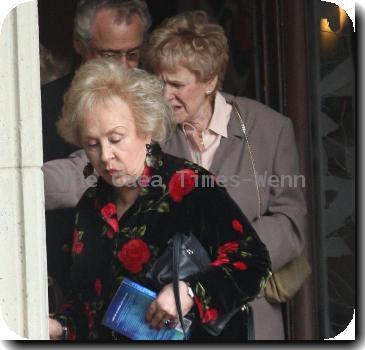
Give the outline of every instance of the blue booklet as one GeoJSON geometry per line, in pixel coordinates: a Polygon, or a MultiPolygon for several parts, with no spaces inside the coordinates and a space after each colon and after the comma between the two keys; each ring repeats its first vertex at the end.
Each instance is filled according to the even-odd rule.
{"type": "MultiPolygon", "coordinates": [[[[159,330],[151,328],[149,324],[145,321],[145,316],[148,306],[156,297],[156,293],[128,279],[124,279],[113,298],[102,320],[102,324],[119,333],[133,340],[183,340],[183,332],[180,323],[173,329],[165,327],[159,330]]],[[[192,322],[188,319],[184,317],[184,323],[187,336],[189,336],[189,328],[192,322]]]]}

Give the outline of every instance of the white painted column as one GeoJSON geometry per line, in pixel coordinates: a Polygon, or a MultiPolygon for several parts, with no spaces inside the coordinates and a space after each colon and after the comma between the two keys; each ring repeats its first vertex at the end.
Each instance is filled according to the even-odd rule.
{"type": "Polygon", "coordinates": [[[9,328],[20,336],[31,339],[48,339],[48,308],[44,203],[42,164],[42,134],[40,96],[37,1],[31,1],[18,6],[9,13],[2,26],[0,37],[0,302],[1,314],[9,328]]]}

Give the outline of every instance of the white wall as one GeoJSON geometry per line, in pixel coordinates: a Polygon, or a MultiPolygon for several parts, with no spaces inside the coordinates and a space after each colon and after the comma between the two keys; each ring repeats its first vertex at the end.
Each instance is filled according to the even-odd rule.
{"type": "Polygon", "coordinates": [[[48,339],[48,317],[46,254],[44,212],[43,176],[41,171],[42,159],[42,147],[38,37],[37,1],[31,1],[18,6],[9,13],[2,26],[0,37],[0,233],[0,306],[2,315],[9,328],[21,336],[31,339],[48,339]]]}

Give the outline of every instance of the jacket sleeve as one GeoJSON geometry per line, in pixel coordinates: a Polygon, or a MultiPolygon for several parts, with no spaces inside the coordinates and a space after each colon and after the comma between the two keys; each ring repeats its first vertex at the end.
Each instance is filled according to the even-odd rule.
{"type": "Polygon", "coordinates": [[[279,183],[273,184],[270,189],[268,207],[261,217],[253,222],[253,226],[268,249],[271,258],[273,272],[279,269],[294,258],[300,255],[304,246],[304,236],[306,228],[306,206],[303,194],[302,189],[306,185],[304,175],[300,174],[298,155],[294,136],[294,132],[291,120],[286,118],[280,133],[276,147],[272,173],[279,181],[279,183]]]}
{"type": "Polygon", "coordinates": [[[88,340],[89,330],[88,324],[91,317],[91,313],[90,308],[88,303],[83,303],[75,298],[75,299],[66,303],[62,305],[62,309],[60,314],[56,314],[52,317],[57,320],[63,327],[67,327],[67,338],[62,340],[74,341],[83,340],[88,340]]]}
{"type": "Polygon", "coordinates": [[[191,198],[194,203],[189,203],[193,217],[187,219],[192,222],[198,222],[199,226],[193,230],[206,250],[210,254],[211,260],[209,267],[198,273],[190,276],[185,280],[191,287],[195,294],[195,303],[198,308],[202,323],[206,322],[234,310],[255,297],[264,287],[270,275],[270,258],[266,248],[244,214],[223,188],[210,188],[206,187],[194,190],[200,194],[191,198]]]}
{"type": "Polygon", "coordinates": [[[42,168],[44,174],[45,206],[46,210],[58,209],[75,207],[82,195],[88,187],[92,186],[96,182],[91,175],[88,179],[84,179],[83,170],[88,161],[85,153],[82,149],[71,154],[68,158],[49,161],[44,164],[42,168]]]}

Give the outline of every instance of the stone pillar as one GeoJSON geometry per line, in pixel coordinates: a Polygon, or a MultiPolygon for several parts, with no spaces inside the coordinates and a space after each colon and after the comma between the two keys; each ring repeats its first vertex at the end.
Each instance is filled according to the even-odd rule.
{"type": "Polygon", "coordinates": [[[37,1],[30,1],[16,7],[7,16],[1,28],[0,41],[0,195],[0,302],[1,314],[9,328],[20,336],[34,340],[48,339],[48,304],[47,281],[46,241],[45,234],[43,176],[41,169],[42,163],[42,131],[40,97],[39,52],[37,1]]]}

